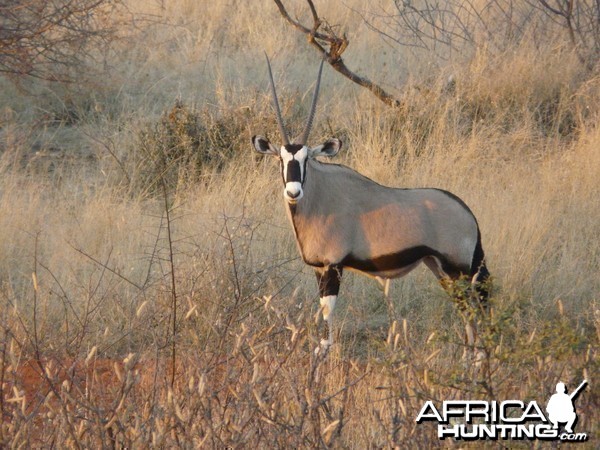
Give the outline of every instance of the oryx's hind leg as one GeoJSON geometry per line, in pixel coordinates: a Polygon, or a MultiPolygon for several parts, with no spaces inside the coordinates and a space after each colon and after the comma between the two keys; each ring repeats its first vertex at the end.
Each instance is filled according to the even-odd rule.
{"type": "Polygon", "coordinates": [[[328,266],[323,268],[315,269],[319,290],[321,311],[324,319],[327,324],[327,336],[320,341],[320,346],[316,351],[322,350],[326,352],[333,343],[333,312],[337,299],[343,270],[341,266],[328,266]]]}
{"type": "MultiPolygon", "coordinates": [[[[478,319],[481,320],[489,316],[489,300],[491,284],[490,281],[490,274],[483,258],[483,251],[481,248],[481,243],[479,238],[475,252],[471,269],[471,273],[470,286],[467,299],[470,300],[470,309],[474,311],[470,315],[469,319],[466,323],[467,333],[472,333],[471,342],[475,343],[477,329],[476,324],[478,319]]],[[[472,357],[478,367],[486,361],[486,353],[480,346],[479,351],[473,347],[472,357]]]]}
{"type": "Polygon", "coordinates": [[[488,302],[490,294],[490,274],[484,261],[482,260],[479,265],[473,268],[471,272],[471,283],[472,293],[476,295],[476,299],[482,310],[487,311],[489,304],[488,302]]]}
{"type": "Polygon", "coordinates": [[[477,242],[473,253],[470,270],[471,284],[473,291],[477,296],[478,303],[483,309],[487,310],[488,304],[490,285],[490,272],[489,272],[485,262],[485,255],[482,247],[481,236],[478,228],[477,242]]]}
{"type": "Polygon", "coordinates": [[[477,318],[470,301],[470,293],[471,287],[462,290],[455,282],[460,280],[465,271],[445,261],[441,261],[438,257],[432,256],[424,258],[424,262],[437,278],[444,289],[454,300],[465,325],[465,353],[462,357],[466,357],[468,353],[475,356],[475,345],[477,338],[477,318]]]}

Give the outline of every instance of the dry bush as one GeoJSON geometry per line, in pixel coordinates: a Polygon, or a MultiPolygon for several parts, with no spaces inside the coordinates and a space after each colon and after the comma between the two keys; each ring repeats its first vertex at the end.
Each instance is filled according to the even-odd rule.
{"type": "Polygon", "coordinates": [[[233,143],[231,134],[224,128],[227,122],[221,121],[211,124],[205,124],[204,117],[193,108],[185,106],[181,101],[177,101],[173,107],[162,115],[158,123],[141,131],[138,140],[132,150],[133,158],[140,160],[133,163],[140,168],[140,177],[141,191],[156,191],[158,182],[163,179],[171,189],[177,188],[180,180],[198,181],[202,173],[214,169],[219,169],[225,161],[233,157],[233,143]]]}

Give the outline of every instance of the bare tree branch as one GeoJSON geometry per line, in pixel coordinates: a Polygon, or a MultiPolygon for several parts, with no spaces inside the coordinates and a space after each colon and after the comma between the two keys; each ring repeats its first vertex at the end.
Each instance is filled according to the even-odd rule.
{"type": "Polygon", "coordinates": [[[380,34],[388,43],[408,48],[427,52],[442,60],[451,59],[454,53],[462,54],[483,47],[501,52],[514,47],[526,36],[533,35],[536,42],[546,42],[561,37],[560,28],[567,31],[568,38],[579,60],[591,71],[600,57],[600,0],[487,0],[483,1],[467,0],[393,0],[391,7],[368,11],[357,11],[369,28],[380,34]]]}
{"type": "Polygon", "coordinates": [[[547,0],[538,0],[543,10],[564,19],[562,26],[566,28],[575,53],[582,64],[589,70],[593,70],[597,63],[600,56],[600,1],[581,0],[576,3],[572,0],[554,0],[553,5],[547,0]]]}
{"type": "Polygon", "coordinates": [[[368,79],[357,74],[348,68],[342,58],[342,55],[348,46],[349,41],[346,35],[338,36],[331,26],[327,25],[326,21],[320,18],[312,0],[307,0],[313,19],[313,26],[310,28],[291,18],[281,0],[274,0],[283,18],[295,28],[307,36],[308,41],[335,70],[353,82],[369,90],[380,100],[388,106],[399,106],[401,102],[382,88],[382,87],[368,79]],[[324,28],[324,31],[320,32],[319,28],[324,28]]]}
{"type": "Polygon", "coordinates": [[[55,81],[74,81],[71,72],[73,67],[79,66],[90,53],[92,43],[99,44],[107,41],[112,34],[111,26],[108,17],[114,6],[121,4],[121,0],[58,0],[49,2],[44,0],[10,0],[0,2],[0,72],[17,78],[25,76],[55,81]]]}

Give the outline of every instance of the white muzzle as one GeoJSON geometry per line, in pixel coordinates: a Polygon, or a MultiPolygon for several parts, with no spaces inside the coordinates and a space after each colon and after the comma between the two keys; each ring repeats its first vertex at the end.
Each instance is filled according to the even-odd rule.
{"type": "Polygon", "coordinates": [[[302,186],[300,182],[289,182],[285,184],[284,193],[284,198],[290,203],[295,203],[303,197],[303,193],[302,186]]]}

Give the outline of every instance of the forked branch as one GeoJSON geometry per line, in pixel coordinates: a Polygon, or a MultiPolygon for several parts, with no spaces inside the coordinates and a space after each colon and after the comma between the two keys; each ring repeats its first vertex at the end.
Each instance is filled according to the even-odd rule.
{"type": "Polygon", "coordinates": [[[274,0],[283,18],[295,28],[306,35],[309,42],[335,70],[353,82],[369,90],[380,100],[388,106],[400,106],[400,101],[386,91],[380,86],[367,78],[359,75],[348,68],[342,58],[342,55],[348,46],[349,41],[346,35],[339,36],[327,22],[320,18],[312,0],[306,0],[311,11],[313,22],[311,29],[304,25],[297,20],[292,19],[281,0],[274,0]]]}

